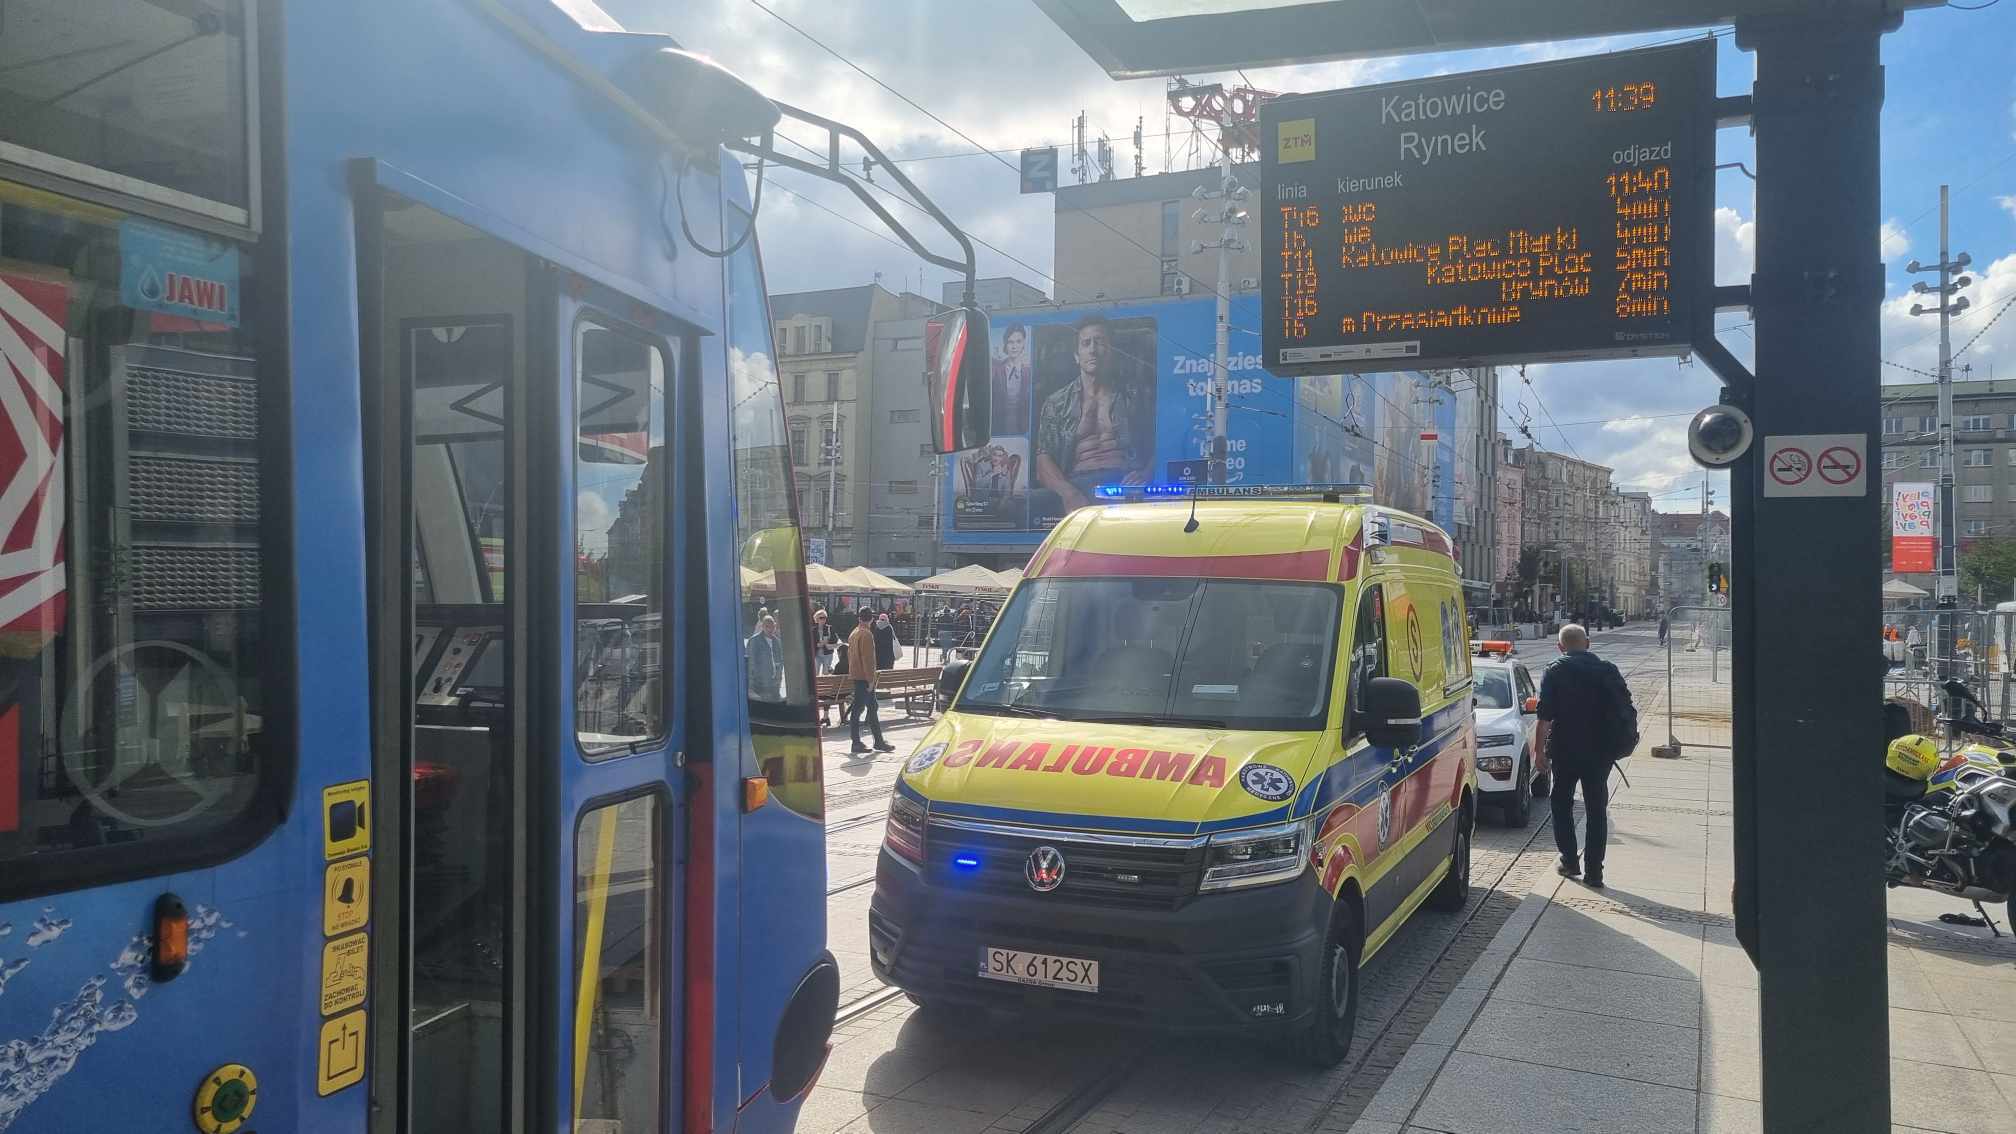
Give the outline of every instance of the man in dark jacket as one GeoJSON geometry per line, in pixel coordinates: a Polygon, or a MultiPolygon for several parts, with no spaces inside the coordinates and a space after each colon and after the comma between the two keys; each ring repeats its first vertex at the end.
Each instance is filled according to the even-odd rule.
{"type": "Polygon", "coordinates": [[[1557,644],[1563,656],[1547,668],[1541,681],[1535,748],[1535,771],[1546,774],[1552,767],[1551,800],[1556,842],[1561,858],[1556,871],[1566,877],[1582,877],[1587,885],[1600,889],[1604,886],[1603,865],[1607,840],[1607,782],[1611,768],[1626,752],[1606,751],[1606,724],[1618,707],[1631,705],[1629,689],[1615,665],[1591,653],[1585,627],[1571,623],[1560,628],[1557,644]],[[1573,813],[1576,784],[1582,787],[1586,821],[1587,872],[1578,853],[1573,813]]]}

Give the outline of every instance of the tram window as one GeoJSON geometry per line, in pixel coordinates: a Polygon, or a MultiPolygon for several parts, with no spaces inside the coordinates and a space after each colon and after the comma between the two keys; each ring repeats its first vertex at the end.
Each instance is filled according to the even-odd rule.
{"type": "Polygon", "coordinates": [[[639,1130],[656,1129],[660,1105],[660,1051],[664,1022],[661,978],[663,951],[659,930],[663,897],[659,871],[661,832],[659,796],[647,795],[596,808],[584,814],[576,834],[574,1048],[572,1066],[577,1131],[590,1125],[639,1130]]]}
{"type": "Polygon", "coordinates": [[[26,160],[41,165],[45,155],[242,209],[249,204],[248,97],[245,0],[208,0],[200,4],[175,4],[152,0],[7,0],[0,37],[0,139],[41,153],[26,160]]]}
{"type": "Polygon", "coordinates": [[[183,865],[248,843],[263,784],[284,782],[282,738],[264,726],[276,690],[261,677],[266,642],[261,550],[264,495],[260,376],[247,327],[261,291],[250,280],[251,255],[238,247],[0,180],[0,422],[0,499],[14,510],[0,541],[0,875],[9,893],[42,891],[183,865]],[[145,287],[126,290],[140,306],[124,306],[120,281],[145,279],[171,250],[202,253],[213,268],[212,309],[199,313],[145,287]]]}
{"type": "Polygon", "coordinates": [[[591,758],[618,755],[664,735],[667,684],[661,671],[669,463],[666,450],[666,359],[660,347],[632,334],[583,320],[575,330],[577,421],[575,471],[576,732],[583,752],[591,758]]]}
{"type": "MultiPolygon", "coordinates": [[[[824,814],[823,780],[812,708],[814,688],[803,553],[796,514],[790,446],[756,241],[751,239],[730,259],[728,309],[731,428],[745,670],[753,738],[751,761],[742,774],[766,776],[773,799],[795,812],[816,817],[824,814]],[[761,617],[766,611],[777,623],[771,646],[761,617]]],[[[750,224],[746,212],[731,209],[730,226],[750,224]]]]}

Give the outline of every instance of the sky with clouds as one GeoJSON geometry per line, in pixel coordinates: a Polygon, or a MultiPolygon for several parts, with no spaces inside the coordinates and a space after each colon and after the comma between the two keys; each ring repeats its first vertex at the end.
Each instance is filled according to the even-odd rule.
{"type": "MultiPolygon", "coordinates": [[[[672,33],[685,46],[712,55],[779,100],[849,123],[871,136],[958,223],[1002,252],[980,250],[980,275],[1011,275],[1052,291],[1052,199],[1018,194],[1017,173],[787,26],[780,16],[987,148],[1008,151],[1069,143],[1071,119],[1084,110],[1093,133],[1114,137],[1120,175],[1132,173],[1134,124],[1142,120],[1147,171],[1183,165],[1188,127],[1164,116],[1165,80],[1113,81],[1027,0],[599,0],[604,8],[632,29],[672,33]]],[[[1973,308],[1954,322],[1954,344],[1972,377],[2016,377],[2016,311],[1991,324],[2016,298],[2016,2],[1979,10],[1929,9],[1912,12],[1884,41],[1881,255],[1890,294],[1881,311],[1887,382],[1915,381],[1936,368],[1936,320],[1910,316],[1908,260],[1937,261],[1938,186],[1952,184],[1952,246],[1974,257],[1973,308]]],[[[1714,400],[1720,385],[1704,365],[1666,360],[1543,365],[1502,373],[1503,430],[1526,420],[1541,445],[1611,465],[1618,485],[1650,491],[1661,510],[1698,509],[1703,476],[1684,448],[1687,417],[1714,400]]],[[[758,223],[771,290],[777,292],[881,282],[935,296],[950,273],[922,264],[841,189],[798,174],[772,172],[758,223]]],[[[1254,86],[1284,92],[1313,91],[1641,46],[1686,32],[1246,71],[1254,86]]],[[[1717,280],[1747,281],[1755,245],[1752,182],[1733,168],[1717,177],[1717,280]]],[[[1718,39],[1718,92],[1743,93],[1754,79],[1754,59],[1725,34],[1718,39]]],[[[1747,131],[1718,133],[1718,162],[1756,163],[1747,131]]],[[[1721,339],[1746,364],[1752,360],[1745,316],[1724,315],[1721,339]]],[[[1241,81],[1239,75],[1196,75],[1193,79],[1241,81]]],[[[1718,476],[1714,500],[1728,499],[1718,476]]]]}

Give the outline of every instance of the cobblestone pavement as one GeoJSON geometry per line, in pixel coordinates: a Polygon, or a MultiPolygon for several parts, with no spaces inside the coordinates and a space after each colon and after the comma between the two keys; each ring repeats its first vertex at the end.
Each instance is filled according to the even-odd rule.
{"type": "MultiPolygon", "coordinates": [[[[872,1131],[881,1134],[989,1132],[1107,1134],[1306,1134],[1347,1129],[1552,861],[1545,806],[1535,807],[1527,827],[1511,830],[1484,819],[1473,843],[1473,897],[1460,914],[1417,913],[1362,971],[1357,1038],[1346,1062],[1323,1072],[1297,1064],[1274,1048],[1229,1036],[1169,1041],[1146,1033],[1059,1026],[1040,1019],[925,1021],[905,999],[880,985],[867,970],[866,916],[887,796],[903,757],[922,739],[923,727],[905,725],[889,730],[898,751],[868,762],[848,759],[844,734],[827,743],[829,942],[842,970],[842,1013],[831,1058],[799,1122],[801,1134],[872,1131]]],[[[1596,647],[1628,672],[1659,656],[1650,630],[1600,635],[1596,647]]],[[[1522,643],[1521,656],[1536,668],[1553,657],[1552,643],[1522,643]]]]}

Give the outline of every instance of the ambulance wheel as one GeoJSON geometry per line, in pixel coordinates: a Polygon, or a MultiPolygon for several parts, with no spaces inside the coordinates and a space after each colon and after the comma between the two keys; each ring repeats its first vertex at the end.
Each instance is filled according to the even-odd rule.
{"type": "Polygon", "coordinates": [[[921,997],[914,993],[906,992],[905,996],[914,1006],[913,1017],[925,1028],[934,1031],[950,1030],[954,1025],[955,1013],[938,1000],[921,997]]]}
{"type": "Polygon", "coordinates": [[[1450,820],[1456,831],[1449,870],[1441,884],[1432,892],[1425,903],[1430,909],[1440,912],[1457,912],[1463,909],[1469,897],[1471,832],[1464,813],[1459,811],[1450,820]]]}
{"type": "Polygon", "coordinates": [[[1311,1017],[1292,1035],[1291,1044],[1299,1058],[1317,1067],[1331,1067],[1342,1061],[1348,1053],[1353,1038],[1358,1001],[1358,964],[1362,943],[1356,908],[1346,901],[1338,901],[1335,907],[1322,952],[1321,995],[1311,1017]]]}

